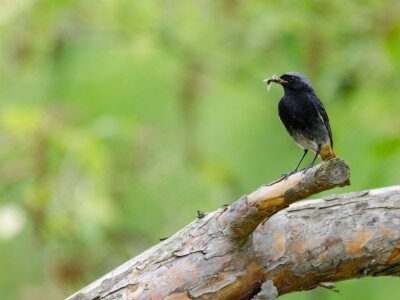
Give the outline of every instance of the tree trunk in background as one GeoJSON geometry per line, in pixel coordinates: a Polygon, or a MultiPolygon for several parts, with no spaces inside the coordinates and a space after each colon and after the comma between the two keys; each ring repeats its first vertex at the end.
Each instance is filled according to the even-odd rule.
{"type": "Polygon", "coordinates": [[[400,186],[362,192],[345,194],[318,200],[307,200],[288,206],[292,203],[324,190],[345,184],[349,176],[349,168],[342,160],[335,158],[316,166],[305,173],[296,173],[287,179],[263,186],[254,192],[239,199],[228,207],[219,209],[196,220],[171,237],[132,259],[68,298],[72,300],[85,299],[272,299],[282,294],[321,286],[333,288],[331,281],[374,275],[399,275],[400,269],[400,186]]]}

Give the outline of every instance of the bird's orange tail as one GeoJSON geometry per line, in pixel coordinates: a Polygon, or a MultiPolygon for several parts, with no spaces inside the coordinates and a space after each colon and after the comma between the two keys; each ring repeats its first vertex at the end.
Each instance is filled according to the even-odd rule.
{"type": "MultiPolygon", "coordinates": [[[[320,156],[323,161],[327,160],[331,158],[335,158],[336,156],[332,148],[330,143],[326,143],[328,144],[323,145],[320,150],[320,156]]],[[[350,179],[347,179],[343,184],[344,186],[348,185],[347,186],[351,185],[350,179]]]]}
{"type": "Polygon", "coordinates": [[[326,143],[328,144],[323,145],[320,150],[320,155],[321,159],[325,161],[325,160],[336,157],[336,156],[330,144],[331,143],[326,143]]]}

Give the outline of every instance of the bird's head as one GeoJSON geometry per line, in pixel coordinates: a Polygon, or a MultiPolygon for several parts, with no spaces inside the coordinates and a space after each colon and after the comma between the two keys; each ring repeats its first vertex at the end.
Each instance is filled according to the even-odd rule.
{"type": "Polygon", "coordinates": [[[285,91],[302,91],[300,90],[309,91],[313,91],[313,87],[309,80],[302,74],[297,72],[287,72],[279,77],[275,76],[274,76],[263,81],[266,82],[268,86],[269,85],[273,82],[282,85],[285,91]]]}

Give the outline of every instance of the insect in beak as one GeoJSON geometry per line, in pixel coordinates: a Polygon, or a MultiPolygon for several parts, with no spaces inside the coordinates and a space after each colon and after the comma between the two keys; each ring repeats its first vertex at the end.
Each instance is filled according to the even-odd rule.
{"type": "Polygon", "coordinates": [[[272,83],[277,83],[282,85],[287,83],[287,81],[279,77],[274,74],[269,78],[267,78],[263,80],[264,84],[265,82],[267,86],[267,90],[269,91],[272,83]]]}

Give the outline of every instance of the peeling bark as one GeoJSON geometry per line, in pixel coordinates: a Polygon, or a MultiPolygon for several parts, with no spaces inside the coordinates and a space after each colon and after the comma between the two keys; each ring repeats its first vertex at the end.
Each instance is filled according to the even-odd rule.
{"type": "Polygon", "coordinates": [[[305,174],[297,173],[287,179],[265,186],[250,194],[239,199],[227,208],[221,208],[196,220],[171,237],[141,254],[68,298],[72,300],[83,299],[195,299],[267,299],[294,291],[309,289],[332,282],[356,277],[400,274],[400,186],[382,189],[340,195],[318,200],[308,200],[290,204],[311,195],[344,184],[349,176],[349,168],[341,159],[332,159],[311,169],[305,174]]]}
{"type": "Polygon", "coordinates": [[[265,280],[272,280],[277,288],[280,295],[294,291],[314,288],[322,283],[367,276],[400,275],[400,186],[393,187],[340,195],[319,200],[307,200],[295,204],[273,216],[270,220],[258,228],[253,237],[252,244],[254,251],[263,253],[262,264],[264,268],[265,280]]]}

